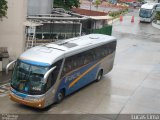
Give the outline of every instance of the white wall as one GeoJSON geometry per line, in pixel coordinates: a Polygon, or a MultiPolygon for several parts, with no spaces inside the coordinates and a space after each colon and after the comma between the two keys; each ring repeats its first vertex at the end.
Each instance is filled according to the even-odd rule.
{"type": "Polygon", "coordinates": [[[102,28],[105,24],[105,20],[99,20],[95,22],[94,25],[94,30],[95,28],[98,29],[102,28]]]}
{"type": "Polygon", "coordinates": [[[8,47],[9,54],[11,59],[15,59],[16,58],[23,52],[25,43],[25,36],[24,31],[25,33],[25,28],[23,24],[26,18],[27,12],[27,0],[7,0],[8,2],[8,6],[7,17],[9,18],[4,18],[3,21],[0,21],[0,47],[8,47]]]}
{"type": "Polygon", "coordinates": [[[29,15],[44,14],[50,14],[52,10],[53,6],[53,0],[28,0],[28,5],[27,3],[28,8],[27,13],[29,15]]]}

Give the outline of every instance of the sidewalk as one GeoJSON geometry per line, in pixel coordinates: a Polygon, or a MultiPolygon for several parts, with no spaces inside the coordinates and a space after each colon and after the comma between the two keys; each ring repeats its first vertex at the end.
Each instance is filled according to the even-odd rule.
{"type": "Polygon", "coordinates": [[[120,19],[118,18],[116,18],[108,21],[108,25],[114,25],[112,24],[120,19]]]}
{"type": "Polygon", "coordinates": [[[9,82],[9,81],[11,77],[11,70],[7,76],[5,72],[0,72],[0,84],[3,84],[9,82]]]}

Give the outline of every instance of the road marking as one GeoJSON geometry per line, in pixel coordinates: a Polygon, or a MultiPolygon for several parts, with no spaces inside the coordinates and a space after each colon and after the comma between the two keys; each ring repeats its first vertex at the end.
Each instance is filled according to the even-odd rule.
{"type": "Polygon", "coordinates": [[[4,84],[0,86],[0,97],[2,97],[6,96],[9,92],[10,88],[10,84],[8,83],[6,84],[4,84]]]}
{"type": "Polygon", "coordinates": [[[0,93],[2,93],[6,90],[1,90],[0,88],[0,93]]]}
{"type": "Polygon", "coordinates": [[[4,97],[8,95],[7,93],[3,94],[0,94],[0,97],[4,97]]]}
{"type": "Polygon", "coordinates": [[[0,87],[3,86],[10,86],[10,83],[7,83],[0,86],[0,87]]]}

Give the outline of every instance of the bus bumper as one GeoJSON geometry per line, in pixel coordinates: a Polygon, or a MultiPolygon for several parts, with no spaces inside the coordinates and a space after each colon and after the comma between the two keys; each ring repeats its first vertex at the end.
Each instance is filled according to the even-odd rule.
{"type": "Polygon", "coordinates": [[[10,93],[9,96],[12,101],[22,104],[32,107],[41,109],[45,107],[44,106],[45,101],[43,100],[36,101],[30,100],[26,100],[19,98],[15,95],[10,93]]]}
{"type": "Polygon", "coordinates": [[[140,18],[141,23],[142,22],[146,22],[150,23],[151,21],[151,19],[149,18],[140,18]]]}

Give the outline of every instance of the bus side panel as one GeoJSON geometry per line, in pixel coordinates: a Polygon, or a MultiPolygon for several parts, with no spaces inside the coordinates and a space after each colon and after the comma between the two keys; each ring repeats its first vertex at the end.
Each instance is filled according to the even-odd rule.
{"type": "Polygon", "coordinates": [[[67,94],[67,95],[70,94],[75,91],[85,86],[90,83],[96,79],[96,75],[99,68],[99,65],[97,65],[97,66],[93,68],[93,69],[83,76],[82,74],[82,76],[78,81],[78,82],[74,84],[74,85],[70,87],[68,85],[67,94]]]}
{"type": "Polygon", "coordinates": [[[86,65],[81,68],[76,70],[77,71],[72,72],[65,77],[64,77],[59,86],[57,91],[56,96],[57,98],[57,95],[60,90],[65,88],[66,95],[67,95],[73,92],[86,85],[94,80],[95,80],[97,71],[99,67],[99,64],[96,63],[99,61],[96,61],[91,63],[87,65],[86,65]],[[72,83],[76,80],[79,79],[74,85],[70,85],[72,84],[74,84],[72,83]]]}
{"type": "Polygon", "coordinates": [[[65,89],[65,95],[71,94],[73,92],[88,84],[94,80],[96,79],[98,71],[100,70],[98,69],[103,69],[103,73],[106,74],[110,71],[112,70],[114,61],[116,45],[116,40],[115,42],[111,44],[111,48],[109,47],[110,50],[113,51],[113,52],[100,60],[95,61],[80,68],[75,71],[71,72],[63,78],[60,84],[56,93],[56,97],[55,95],[56,98],[58,93],[61,89],[65,89]]]}
{"type": "Polygon", "coordinates": [[[100,67],[101,68],[103,69],[103,74],[106,74],[112,70],[114,62],[115,52],[113,52],[113,53],[109,55],[105,58],[102,60],[100,67]]]}

